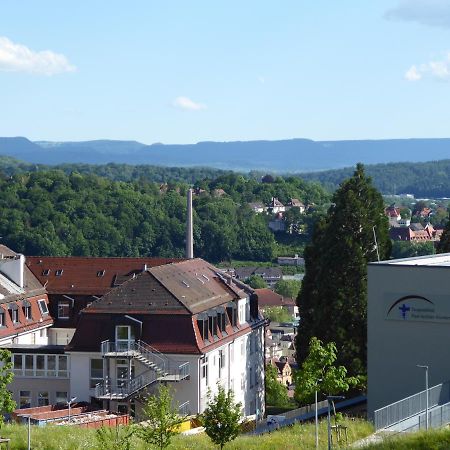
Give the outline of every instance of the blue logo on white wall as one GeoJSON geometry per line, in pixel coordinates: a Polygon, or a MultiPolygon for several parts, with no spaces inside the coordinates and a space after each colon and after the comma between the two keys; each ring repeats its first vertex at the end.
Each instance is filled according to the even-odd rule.
{"type": "Polygon", "coordinates": [[[387,316],[394,310],[398,310],[400,314],[393,314],[393,319],[400,317],[404,320],[429,320],[435,318],[436,316],[434,309],[434,303],[425,297],[417,295],[408,295],[400,298],[392,304],[388,311],[387,316]]]}
{"type": "Polygon", "coordinates": [[[404,303],[399,309],[404,320],[406,320],[407,316],[406,313],[412,309],[404,303]]]}

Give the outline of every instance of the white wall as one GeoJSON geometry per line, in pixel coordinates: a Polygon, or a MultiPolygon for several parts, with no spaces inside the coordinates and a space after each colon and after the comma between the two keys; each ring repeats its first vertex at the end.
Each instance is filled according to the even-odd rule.
{"type": "Polygon", "coordinates": [[[90,397],[94,395],[94,390],[89,388],[90,380],[90,358],[98,359],[102,359],[102,356],[100,352],[94,352],[90,353],[86,352],[66,352],[70,355],[71,361],[70,396],[76,396],[78,401],[90,401],[90,397]]]}
{"type": "Polygon", "coordinates": [[[67,345],[72,339],[75,332],[75,328],[57,328],[53,327],[49,329],[49,345],[67,345]]]}
{"type": "Polygon", "coordinates": [[[19,345],[48,345],[48,334],[50,330],[48,326],[36,330],[28,331],[15,335],[10,336],[0,339],[0,347],[4,345],[12,345],[10,344],[19,345]]]}
{"type": "Polygon", "coordinates": [[[415,365],[429,365],[430,387],[450,379],[450,364],[448,344],[450,333],[450,267],[403,266],[383,263],[368,265],[368,412],[371,417],[374,410],[424,389],[424,371],[415,365]],[[422,296],[433,302],[433,309],[442,316],[449,315],[449,320],[411,320],[410,311],[404,320],[397,309],[404,303],[411,307],[414,301],[406,300],[397,305],[388,315],[389,310],[396,300],[409,295],[422,296]],[[399,316],[391,318],[394,312],[399,316]]]}

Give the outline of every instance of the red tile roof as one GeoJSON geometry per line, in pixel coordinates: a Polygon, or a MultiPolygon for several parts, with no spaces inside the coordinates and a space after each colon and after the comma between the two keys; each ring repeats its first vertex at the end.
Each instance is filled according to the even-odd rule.
{"type": "Polygon", "coordinates": [[[292,298],[284,297],[267,288],[263,288],[261,289],[255,289],[255,293],[257,294],[258,298],[258,303],[259,307],[276,306],[295,306],[295,302],[292,298]]]}
{"type": "Polygon", "coordinates": [[[26,264],[47,290],[48,294],[87,295],[103,295],[126,280],[148,268],[175,262],[183,261],[182,259],[172,258],[162,258],[144,257],[140,258],[122,257],[63,257],[29,256],[26,260],[26,264]]]}

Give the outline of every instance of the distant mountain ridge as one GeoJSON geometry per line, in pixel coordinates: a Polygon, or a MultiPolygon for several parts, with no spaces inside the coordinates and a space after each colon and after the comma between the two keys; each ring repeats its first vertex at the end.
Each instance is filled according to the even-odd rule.
{"type": "Polygon", "coordinates": [[[0,137],[0,154],[14,157],[27,162],[45,164],[77,163],[104,164],[108,163],[145,164],[182,167],[197,166],[242,171],[259,170],[277,172],[304,172],[342,168],[351,166],[358,162],[373,164],[396,162],[422,162],[450,158],[450,138],[434,139],[362,140],[352,141],[315,141],[307,139],[295,139],[271,141],[200,142],[196,144],[157,144],[147,145],[134,141],[121,141],[101,140],[78,142],[59,142],[41,141],[33,142],[23,137],[0,137]]]}

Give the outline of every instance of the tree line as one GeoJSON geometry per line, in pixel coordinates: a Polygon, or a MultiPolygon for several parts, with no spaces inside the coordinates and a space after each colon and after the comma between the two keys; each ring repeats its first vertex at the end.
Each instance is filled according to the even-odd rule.
{"type": "MultiPolygon", "coordinates": [[[[450,197],[450,159],[445,160],[424,162],[404,162],[370,165],[366,166],[366,171],[368,175],[372,177],[374,186],[384,194],[389,194],[410,193],[417,197],[433,198],[450,197]]],[[[310,173],[300,174],[300,177],[309,181],[318,181],[331,191],[334,191],[342,181],[352,175],[353,168],[347,168],[310,173]]]]}
{"type": "MultiPolygon", "coordinates": [[[[94,175],[75,172],[67,174],[60,170],[47,170],[0,176],[0,234],[3,244],[28,255],[121,256],[146,256],[183,257],[185,245],[186,192],[189,187],[187,183],[173,183],[161,189],[159,183],[149,182],[141,179],[128,182],[111,180],[94,175]]],[[[225,195],[215,196],[212,191],[219,185],[210,180],[203,183],[206,189],[194,198],[194,232],[195,254],[212,262],[234,259],[270,261],[275,256],[277,244],[273,234],[267,227],[267,217],[255,214],[248,206],[245,199],[266,198],[277,193],[305,198],[320,202],[328,196],[318,185],[297,181],[293,182],[282,178],[265,186],[260,182],[235,174],[222,176],[225,195]]]]}

